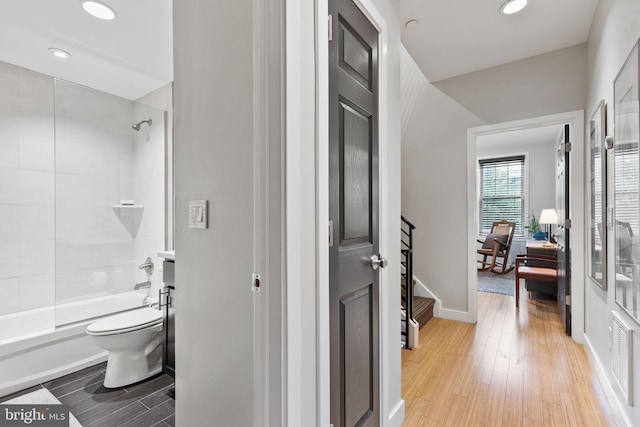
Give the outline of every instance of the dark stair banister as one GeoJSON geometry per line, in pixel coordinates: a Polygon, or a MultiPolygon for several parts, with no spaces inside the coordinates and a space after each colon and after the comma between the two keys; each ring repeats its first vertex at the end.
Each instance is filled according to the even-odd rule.
{"type": "Polygon", "coordinates": [[[410,349],[409,342],[409,338],[410,320],[414,319],[413,304],[413,231],[416,227],[402,215],[401,218],[401,264],[404,269],[401,268],[401,304],[405,311],[406,315],[402,335],[404,338],[405,348],[410,349]]]}

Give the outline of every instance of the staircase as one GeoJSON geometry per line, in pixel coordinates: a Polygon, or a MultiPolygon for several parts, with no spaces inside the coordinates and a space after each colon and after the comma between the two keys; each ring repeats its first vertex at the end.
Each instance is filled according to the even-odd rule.
{"type": "Polygon", "coordinates": [[[409,349],[414,348],[414,343],[411,334],[411,321],[407,322],[406,319],[412,319],[419,323],[419,329],[422,329],[433,316],[433,309],[435,302],[433,299],[414,296],[414,289],[415,281],[413,278],[413,231],[416,227],[402,215],[401,217],[401,299],[402,321],[402,329],[401,334],[403,347],[409,349]],[[408,282],[412,285],[407,286],[408,282]]]}
{"type": "MultiPolygon", "coordinates": [[[[413,317],[419,325],[420,331],[433,317],[433,312],[435,304],[435,300],[432,298],[416,296],[414,293],[412,303],[413,317]]],[[[403,308],[404,310],[405,292],[405,278],[402,276],[402,296],[403,308]]],[[[415,288],[415,278],[412,282],[415,288]]],[[[404,311],[403,313],[403,328],[404,326],[404,311]]]]}
{"type": "Polygon", "coordinates": [[[414,301],[413,305],[414,311],[414,317],[419,324],[420,331],[427,323],[427,322],[433,318],[433,311],[435,303],[435,299],[429,298],[414,296],[414,301]]]}

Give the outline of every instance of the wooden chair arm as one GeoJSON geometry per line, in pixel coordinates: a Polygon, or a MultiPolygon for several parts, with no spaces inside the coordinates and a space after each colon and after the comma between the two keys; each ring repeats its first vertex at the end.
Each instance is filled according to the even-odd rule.
{"type": "Polygon", "coordinates": [[[504,247],[508,247],[507,243],[502,242],[494,238],[495,241],[499,244],[504,247]]]}
{"type": "MultiPolygon", "coordinates": [[[[495,246],[495,243],[497,243],[504,247],[505,247],[509,246],[507,244],[502,242],[495,238],[490,239],[493,240],[495,246]]],[[[477,242],[483,244],[487,241],[482,241],[478,239],[477,239],[477,242]]]]}
{"type": "Polygon", "coordinates": [[[537,254],[517,254],[515,259],[516,267],[517,269],[521,262],[526,261],[534,261],[542,263],[547,263],[553,265],[557,269],[558,262],[556,257],[547,255],[537,254]]]}

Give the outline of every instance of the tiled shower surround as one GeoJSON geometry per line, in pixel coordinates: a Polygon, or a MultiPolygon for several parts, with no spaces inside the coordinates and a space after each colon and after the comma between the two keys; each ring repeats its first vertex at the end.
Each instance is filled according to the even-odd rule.
{"type": "MultiPolygon", "coordinates": [[[[133,290],[135,282],[146,281],[146,276],[135,267],[148,256],[153,256],[164,247],[164,165],[165,137],[164,112],[121,98],[5,63],[0,62],[0,242],[0,293],[4,296],[0,302],[0,316],[133,290]],[[153,117],[153,127],[143,126],[139,133],[132,130],[132,124],[153,117]],[[135,200],[140,208],[117,208],[121,200],[135,200]]],[[[53,328],[56,324],[52,310],[39,320],[41,329],[53,328]]],[[[152,278],[156,289],[161,281],[157,268],[152,278]]]]}

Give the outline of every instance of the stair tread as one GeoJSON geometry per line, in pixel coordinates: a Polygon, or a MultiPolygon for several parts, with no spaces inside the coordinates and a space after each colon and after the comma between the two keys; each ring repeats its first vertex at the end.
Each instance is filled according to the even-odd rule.
{"type": "Polygon", "coordinates": [[[418,296],[414,296],[413,307],[413,311],[414,317],[419,324],[421,330],[432,317],[433,319],[433,308],[435,304],[435,300],[431,298],[420,297],[418,296]]]}
{"type": "Polygon", "coordinates": [[[415,315],[431,308],[435,305],[435,300],[431,298],[420,297],[418,296],[414,296],[414,300],[413,305],[414,315],[415,315]]]}

